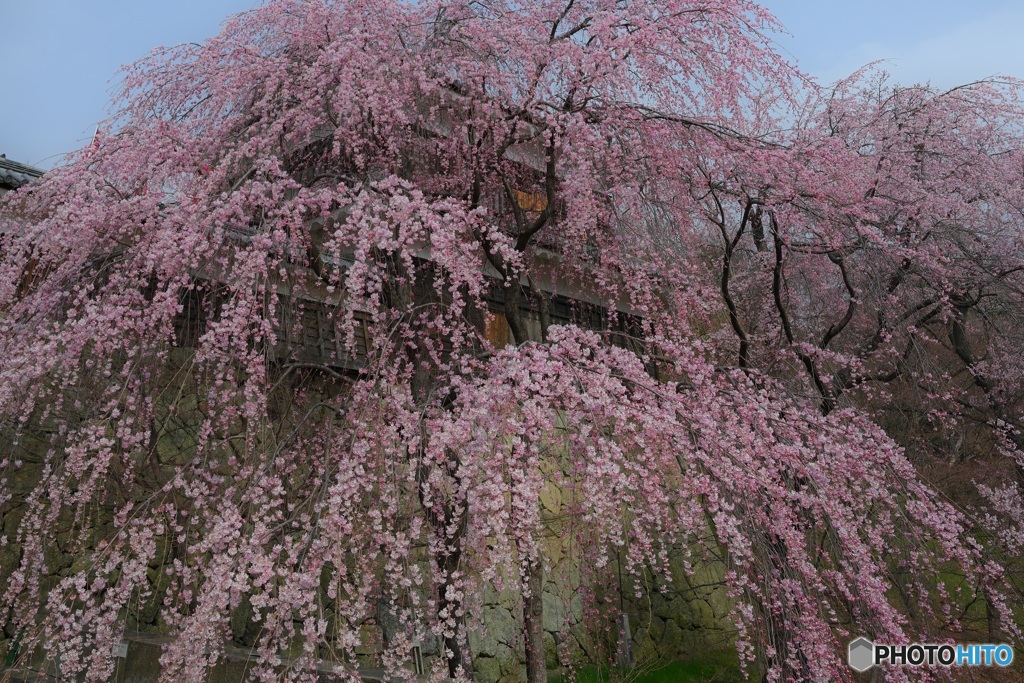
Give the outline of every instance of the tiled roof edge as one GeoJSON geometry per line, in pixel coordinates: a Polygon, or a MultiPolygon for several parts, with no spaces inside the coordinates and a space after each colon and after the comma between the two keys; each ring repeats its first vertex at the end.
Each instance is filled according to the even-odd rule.
{"type": "Polygon", "coordinates": [[[25,164],[8,159],[4,156],[0,156],[0,185],[12,188],[16,188],[40,177],[46,172],[44,170],[25,164]]]}

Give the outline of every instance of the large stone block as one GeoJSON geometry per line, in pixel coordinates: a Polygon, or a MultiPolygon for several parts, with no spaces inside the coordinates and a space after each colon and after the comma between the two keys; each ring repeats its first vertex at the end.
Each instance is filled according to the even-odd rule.
{"type": "Polygon", "coordinates": [[[507,608],[499,606],[483,607],[480,615],[482,628],[470,630],[470,646],[475,653],[488,657],[496,657],[507,652],[517,643],[521,635],[521,627],[519,622],[507,608]]]}
{"type": "Polygon", "coordinates": [[[657,644],[657,649],[661,653],[662,657],[668,659],[673,658],[679,654],[685,639],[685,633],[674,620],[666,620],[664,633],[657,644]]]}
{"type": "Polygon", "coordinates": [[[476,678],[480,683],[495,682],[499,680],[501,676],[501,668],[499,662],[492,657],[477,657],[474,663],[474,671],[476,678]]]}
{"type": "Polygon", "coordinates": [[[557,595],[547,591],[542,595],[543,609],[543,627],[545,631],[552,632],[558,632],[564,630],[567,626],[566,614],[564,600],[557,595]]]}

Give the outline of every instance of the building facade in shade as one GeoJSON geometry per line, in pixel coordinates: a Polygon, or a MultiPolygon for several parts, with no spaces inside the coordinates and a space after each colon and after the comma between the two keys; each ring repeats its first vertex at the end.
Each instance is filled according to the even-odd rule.
{"type": "MultiPolygon", "coordinates": [[[[483,260],[480,267],[487,277],[487,288],[479,307],[470,307],[467,314],[490,346],[497,350],[516,342],[508,317],[517,309],[526,339],[539,341],[546,325],[574,325],[603,334],[605,342],[643,354],[643,318],[622,298],[613,300],[591,281],[600,272],[612,272],[601,260],[600,249],[593,242],[580,245],[586,264],[575,263],[576,276],[569,275],[566,260],[566,246],[553,237],[566,215],[559,190],[559,200],[553,203],[546,229],[531,239],[532,274],[513,278],[502,274],[493,263],[483,260]]],[[[346,221],[347,207],[336,207],[329,216],[312,219],[308,227],[310,241],[308,253],[289,262],[289,275],[276,284],[275,342],[269,352],[277,361],[345,372],[359,372],[372,352],[374,324],[368,312],[356,309],[352,321],[343,321],[340,312],[351,306],[345,286],[335,288],[326,273],[335,270],[341,283],[354,262],[350,252],[331,253],[326,244],[337,225],[346,221]]],[[[538,142],[539,129],[531,125],[528,139],[510,145],[500,156],[515,187],[492,187],[477,200],[500,229],[514,233],[513,216],[534,223],[548,207],[545,148],[538,142]]],[[[406,146],[396,175],[415,185],[441,170],[446,163],[443,151],[472,107],[455,86],[445,96],[419,97],[409,115],[422,117],[406,146]]],[[[216,266],[193,273],[196,286],[181,291],[181,310],[176,321],[176,344],[191,348],[219,316],[227,292],[224,275],[216,266]]],[[[292,170],[295,180],[309,188],[342,171],[324,150],[332,135],[327,129],[316,132],[310,141],[288,148],[287,155],[298,160],[292,170]]],[[[435,259],[428,242],[417,246],[410,295],[417,306],[447,305],[437,296],[434,279],[435,259]]],[[[257,233],[257,224],[231,227],[231,244],[244,248],[257,233]]],[[[384,167],[372,169],[367,180],[382,180],[384,167]]],[[[558,186],[564,170],[552,174],[558,186]]],[[[249,169],[238,171],[241,178],[249,169]]]]}

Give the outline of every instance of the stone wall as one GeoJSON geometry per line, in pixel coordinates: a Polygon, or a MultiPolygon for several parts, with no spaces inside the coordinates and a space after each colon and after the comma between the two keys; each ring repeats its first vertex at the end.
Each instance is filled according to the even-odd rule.
{"type": "MultiPolygon", "coordinates": [[[[717,655],[734,652],[735,627],[729,617],[732,603],[724,586],[725,567],[718,561],[695,563],[687,574],[682,547],[671,558],[671,577],[669,581],[649,571],[638,577],[621,572],[614,557],[603,570],[594,570],[592,557],[581,555],[567,536],[568,493],[550,482],[540,495],[546,534],[543,545],[547,563],[543,598],[546,665],[550,671],[578,665],[616,663],[620,647],[618,634],[622,609],[628,614],[633,658],[638,667],[680,659],[700,659],[712,652],[717,655]]],[[[483,683],[525,680],[525,660],[522,627],[522,604],[519,594],[490,590],[483,595],[469,636],[477,679],[483,683]]]]}
{"type": "MultiPolygon", "coordinates": [[[[635,665],[642,668],[660,662],[684,659],[701,659],[709,653],[726,653],[731,651],[736,630],[729,619],[731,603],[722,585],[723,567],[712,564],[703,565],[690,577],[686,576],[680,559],[674,565],[674,575],[670,584],[649,575],[644,577],[640,597],[636,597],[635,581],[627,579],[622,603],[628,616],[635,665]]],[[[565,575],[558,566],[546,582],[543,598],[546,665],[550,671],[570,666],[616,663],[619,645],[620,592],[616,581],[595,591],[593,596],[560,580],[565,575]]],[[[516,594],[488,591],[476,616],[478,623],[469,633],[477,680],[484,683],[526,680],[520,599],[516,594]]],[[[609,576],[618,576],[614,562],[606,569],[609,576]]]]}

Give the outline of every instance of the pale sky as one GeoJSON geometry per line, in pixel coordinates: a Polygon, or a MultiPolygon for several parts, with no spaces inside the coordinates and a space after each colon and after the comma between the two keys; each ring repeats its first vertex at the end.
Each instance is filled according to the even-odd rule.
{"type": "MultiPolygon", "coordinates": [[[[96,122],[105,118],[111,83],[120,66],[145,55],[153,47],[196,41],[215,34],[226,16],[260,4],[257,0],[0,0],[0,152],[15,160],[47,168],[59,163],[63,155],[89,142],[96,122]]],[[[823,81],[833,81],[872,61],[884,59],[895,80],[906,83],[929,81],[943,87],[995,75],[1024,76],[1024,40],[1019,36],[1024,23],[1024,3],[1019,0],[807,0],[761,0],[782,21],[790,34],[776,37],[781,50],[806,71],[823,81]]]]}

